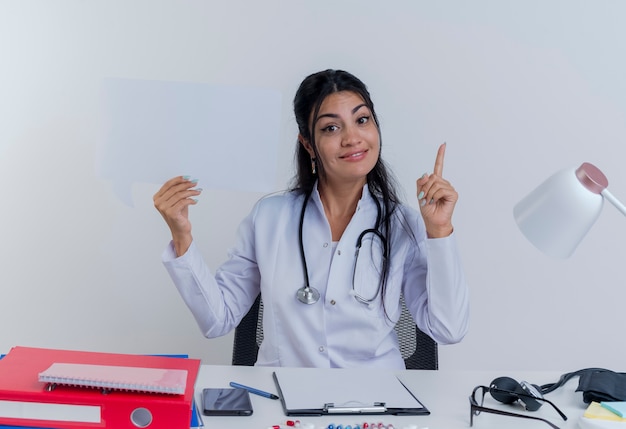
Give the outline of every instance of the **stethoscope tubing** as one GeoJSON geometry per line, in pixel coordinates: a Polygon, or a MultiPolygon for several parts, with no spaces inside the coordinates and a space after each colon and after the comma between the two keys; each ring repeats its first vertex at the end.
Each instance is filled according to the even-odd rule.
{"type": "MultiPolygon", "coordinates": [[[[310,286],[310,283],[303,241],[303,228],[306,209],[313,190],[305,194],[301,211],[298,236],[299,236],[299,247],[305,283],[304,286],[300,287],[296,294],[297,299],[302,303],[310,305],[315,303],[319,300],[320,294],[316,289],[310,286]]],[[[356,293],[354,286],[357,260],[364,236],[369,233],[375,234],[381,241],[383,245],[383,264],[387,264],[388,255],[388,251],[386,239],[379,229],[381,221],[381,207],[376,197],[372,195],[377,206],[377,215],[375,227],[362,231],[358,237],[356,244],[355,260],[352,277],[352,294],[359,303],[369,305],[377,298],[380,293],[381,286],[380,282],[376,293],[373,297],[368,299],[363,297],[356,293]]]]}

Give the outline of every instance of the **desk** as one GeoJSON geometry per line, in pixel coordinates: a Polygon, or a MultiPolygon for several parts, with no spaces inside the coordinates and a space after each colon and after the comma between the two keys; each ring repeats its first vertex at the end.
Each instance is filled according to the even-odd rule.
{"type": "MultiPolygon", "coordinates": [[[[346,425],[365,421],[391,423],[397,429],[413,425],[420,429],[446,429],[469,428],[470,407],[468,398],[476,385],[488,385],[496,377],[505,376],[539,385],[556,382],[563,373],[519,371],[502,372],[488,371],[422,371],[413,370],[403,372],[403,380],[407,382],[407,386],[432,413],[428,416],[346,416],[290,417],[284,415],[280,400],[272,400],[256,395],[251,395],[254,411],[253,415],[248,417],[203,417],[205,428],[244,429],[266,429],[274,425],[284,425],[288,419],[314,424],[316,429],[326,428],[329,423],[346,425]]],[[[527,412],[519,406],[501,404],[487,394],[484,406],[546,418],[562,429],[578,429],[578,420],[588,406],[582,402],[582,393],[575,391],[579,379],[575,377],[560,388],[546,395],[546,399],[555,403],[568,417],[568,421],[562,421],[556,412],[547,403],[535,412],[527,412]]],[[[229,387],[229,382],[234,381],[270,392],[278,393],[272,377],[273,368],[262,367],[203,365],[196,382],[196,399],[200,405],[200,392],[205,387],[229,387]]],[[[482,413],[474,418],[474,429],[509,429],[524,428],[551,429],[545,422],[482,413]]],[[[363,370],[365,378],[370,370],[363,370]]]]}

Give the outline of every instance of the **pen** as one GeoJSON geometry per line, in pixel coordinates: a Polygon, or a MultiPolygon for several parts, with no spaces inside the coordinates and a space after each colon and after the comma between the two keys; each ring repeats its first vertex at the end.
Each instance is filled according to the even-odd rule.
{"type": "Polygon", "coordinates": [[[267,398],[274,399],[280,399],[277,395],[257,389],[243,385],[234,382],[230,382],[231,387],[244,389],[250,392],[251,393],[259,395],[267,398]]]}

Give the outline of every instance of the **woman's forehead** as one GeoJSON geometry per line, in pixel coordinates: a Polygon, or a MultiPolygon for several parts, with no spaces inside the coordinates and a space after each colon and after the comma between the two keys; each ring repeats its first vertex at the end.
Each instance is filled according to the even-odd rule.
{"type": "Polygon", "coordinates": [[[346,105],[349,107],[354,107],[361,104],[366,103],[362,96],[358,93],[353,91],[349,91],[344,91],[334,92],[328,95],[324,98],[320,104],[319,112],[321,113],[323,110],[335,108],[341,105],[346,105]]]}

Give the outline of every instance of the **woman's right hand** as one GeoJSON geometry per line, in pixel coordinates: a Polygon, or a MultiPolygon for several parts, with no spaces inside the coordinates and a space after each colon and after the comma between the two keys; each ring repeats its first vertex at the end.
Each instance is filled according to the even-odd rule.
{"type": "Polygon", "coordinates": [[[196,188],[197,180],[190,179],[188,176],[177,176],[164,183],[157,193],[153,195],[154,206],[162,216],[169,227],[171,232],[174,246],[177,256],[183,255],[188,249],[192,242],[191,225],[188,215],[188,209],[190,205],[195,205],[198,201],[192,197],[200,195],[202,189],[196,188]]]}

